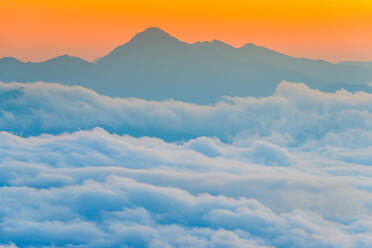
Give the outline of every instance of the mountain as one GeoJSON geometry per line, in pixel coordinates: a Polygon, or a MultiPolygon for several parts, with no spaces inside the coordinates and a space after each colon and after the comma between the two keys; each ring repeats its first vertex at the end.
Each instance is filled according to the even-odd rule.
{"type": "Polygon", "coordinates": [[[88,62],[77,57],[72,57],[67,55],[63,55],[49,60],[48,61],[35,63],[31,62],[26,63],[13,58],[4,58],[0,60],[0,81],[7,82],[15,81],[22,82],[44,81],[49,82],[57,82],[67,84],[79,84],[80,81],[85,79],[84,75],[92,72],[93,70],[94,64],[88,62]]]}
{"type": "Polygon", "coordinates": [[[272,94],[279,82],[285,80],[296,82],[304,82],[310,86],[327,91],[332,91],[342,88],[352,91],[360,90],[371,91],[371,87],[367,86],[367,82],[372,82],[372,69],[362,65],[344,63],[334,64],[325,61],[291,57],[275,51],[249,43],[238,48],[217,40],[206,42],[197,42],[192,44],[181,41],[158,28],[149,28],[136,35],[128,42],[118,47],[108,54],[91,63],[78,58],[65,55],[40,63],[25,63],[13,58],[4,58],[0,60],[0,81],[8,82],[15,81],[25,82],[42,81],[57,82],[70,85],[79,85],[93,89],[104,95],[124,97],[136,97],[154,100],[160,100],[169,98],[205,104],[214,102],[224,95],[237,96],[264,96],[272,94]]]}

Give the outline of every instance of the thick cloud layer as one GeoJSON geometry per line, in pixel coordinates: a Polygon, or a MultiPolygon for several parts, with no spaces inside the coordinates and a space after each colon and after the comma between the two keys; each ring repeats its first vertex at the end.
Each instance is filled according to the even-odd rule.
{"type": "Polygon", "coordinates": [[[305,85],[282,82],[275,95],[267,98],[227,98],[213,106],[201,106],[179,102],[151,102],[135,99],[114,99],[101,96],[83,88],[44,84],[1,84],[0,144],[0,247],[241,247],[372,247],[372,128],[371,124],[372,96],[364,93],[351,94],[344,91],[328,94],[309,89],[305,85]],[[145,134],[158,137],[137,137],[145,134]]]}
{"type": "Polygon", "coordinates": [[[284,141],[291,145],[298,145],[313,139],[320,139],[330,133],[337,133],[353,129],[372,130],[372,94],[360,92],[353,94],[346,91],[339,91],[334,94],[324,93],[317,90],[310,89],[304,84],[283,82],[277,87],[275,96],[263,98],[235,98],[227,97],[214,105],[204,106],[174,101],[154,102],[137,99],[123,99],[100,96],[93,91],[79,87],[71,87],[48,83],[22,84],[18,83],[0,84],[0,130],[11,132],[20,135],[38,135],[44,133],[56,134],[100,127],[119,134],[127,134],[138,137],[143,136],[154,136],[167,140],[177,140],[193,138],[201,136],[217,137],[225,141],[230,140],[238,134],[244,133],[247,137],[258,136],[284,135],[284,141]]]}

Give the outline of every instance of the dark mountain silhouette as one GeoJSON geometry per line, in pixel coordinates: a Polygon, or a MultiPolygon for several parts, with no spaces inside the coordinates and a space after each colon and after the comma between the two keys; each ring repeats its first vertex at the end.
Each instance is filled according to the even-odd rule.
{"type": "Polygon", "coordinates": [[[104,57],[97,59],[93,64],[78,58],[65,55],[40,63],[22,62],[13,58],[4,58],[0,60],[0,81],[9,82],[13,81],[26,82],[40,81],[57,82],[70,85],[79,85],[93,89],[102,94],[111,96],[130,97],[136,97],[155,100],[160,100],[169,98],[200,103],[212,103],[224,95],[237,96],[263,96],[272,94],[280,81],[304,82],[312,87],[327,91],[332,91],[342,88],[352,91],[360,90],[371,91],[371,87],[367,86],[367,82],[372,82],[372,68],[356,63],[345,63],[333,64],[325,61],[291,57],[275,51],[249,43],[239,48],[236,48],[217,40],[209,42],[197,42],[192,44],[181,41],[158,28],[149,28],[133,37],[129,42],[118,47],[104,57]]]}

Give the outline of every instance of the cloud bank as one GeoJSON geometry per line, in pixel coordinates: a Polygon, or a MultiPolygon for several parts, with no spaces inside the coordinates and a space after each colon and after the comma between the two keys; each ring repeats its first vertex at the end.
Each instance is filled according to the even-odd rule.
{"type": "Polygon", "coordinates": [[[57,134],[101,127],[112,133],[125,134],[138,137],[145,136],[154,136],[170,141],[194,138],[202,136],[217,137],[224,141],[229,141],[234,137],[242,133],[249,137],[256,136],[270,136],[274,134],[286,135],[285,141],[292,145],[298,145],[313,139],[323,138],[330,133],[338,133],[354,129],[360,129],[371,132],[372,126],[372,94],[358,92],[353,94],[343,90],[333,93],[325,93],[311,89],[301,83],[282,82],[276,90],[275,96],[261,98],[238,98],[226,97],[214,105],[201,105],[172,101],[155,102],[138,99],[129,99],[111,98],[99,95],[93,91],[80,87],[72,87],[47,83],[24,84],[18,83],[0,84],[0,129],[23,136],[38,135],[45,133],[57,134]]]}
{"type": "Polygon", "coordinates": [[[0,155],[0,247],[251,247],[368,247],[372,245],[372,132],[371,127],[372,95],[361,92],[353,94],[343,91],[330,94],[310,89],[303,84],[282,82],[274,95],[266,98],[226,98],[214,105],[203,106],[172,101],[152,102],[136,99],[107,98],[84,88],[41,83],[33,84],[0,84],[0,155]]]}

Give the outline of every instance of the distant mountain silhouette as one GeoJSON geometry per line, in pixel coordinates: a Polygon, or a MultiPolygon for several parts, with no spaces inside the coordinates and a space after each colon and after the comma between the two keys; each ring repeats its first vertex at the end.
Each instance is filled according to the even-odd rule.
{"type": "Polygon", "coordinates": [[[149,28],[142,32],[137,34],[129,42],[118,47],[105,56],[98,59],[93,63],[88,62],[76,57],[64,55],[41,63],[23,62],[13,58],[4,58],[0,60],[0,81],[9,82],[13,81],[28,82],[38,81],[57,82],[70,85],[79,85],[93,89],[102,94],[111,96],[130,97],[136,97],[154,100],[160,100],[169,98],[200,103],[212,103],[224,95],[237,96],[264,96],[272,94],[280,81],[285,80],[296,82],[304,82],[312,87],[327,91],[332,91],[342,88],[352,91],[360,90],[371,91],[371,87],[367,86],[367,82],[372,82],[372,67],[366,66],[357,62],[333,64],[325,61],[291,57],[275,51],[249,43],[239,48],[236,48],[217,40],[209,42],[197,42],[192,44],[181,41],[158,28],[149,28]]]}

